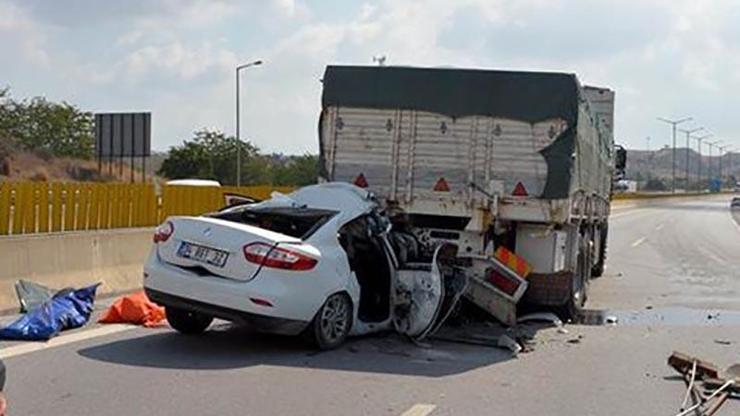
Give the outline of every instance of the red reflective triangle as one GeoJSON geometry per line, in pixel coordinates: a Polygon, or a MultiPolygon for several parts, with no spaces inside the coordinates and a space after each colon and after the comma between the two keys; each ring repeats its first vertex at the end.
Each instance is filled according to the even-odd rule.
{"type": "Polygon", "coordinates": [[[447,182],[444,178],[445,177],[440,177],[440,178],[436,183],[433,189],[434,191],[439,192],[449,192],[450,190],[449,186],[447,182]]]}
{"type": "Polygon", "coordinates": [[[366,188],[368,187],[368,183],[363,173],[360,173],[355,179],[353,184],[361,188],[366,188]]]}
{"type": "Polygon", "coordinates": [[[528,196],[528,193],[525,187],[522,182],[518,182],[515,187],[512,193],[513,196],[519,196],[521,197],[528,196]]]}

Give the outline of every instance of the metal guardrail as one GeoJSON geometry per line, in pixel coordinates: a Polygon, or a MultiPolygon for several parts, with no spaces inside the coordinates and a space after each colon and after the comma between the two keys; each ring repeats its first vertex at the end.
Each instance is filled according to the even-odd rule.
{"type": "Polygon", "coordinates": [[[217,187],[164,186],[159,189],[153,184],[55,182],[53,183],[24,181],[18,182],[6,181],[0,183],[0,236],[9,235],[154,226],[170,215],[197,215],[224,207],[224,197],[226,193],[248,196],[257,199],[267,199],[272,191],[290,192],[293,187],[274,187],[269,185],[234,187],[229,186],[217,187]]]}

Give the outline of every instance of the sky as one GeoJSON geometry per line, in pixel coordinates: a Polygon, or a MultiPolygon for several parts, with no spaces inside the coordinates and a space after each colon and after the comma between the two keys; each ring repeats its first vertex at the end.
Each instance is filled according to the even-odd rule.
{"type": "Polygon", "coordinates": [[[162,151],[191,137],[192,132],[206,127],[234,134],[235,66],[258,59],[265,64],[241,71],[242,135],[265,151],[292,154],[318,151],[317,127],[323,71],[328,64],[373,65],[373,56],[387,56],[386,65],[438,66],[495,69],[547,70],[577,74],[582,83],[610,87],[616,91],[615,139],[630,148],[646,148],[656,149],[671,143],[670,126],[655,119],[693,117],[685,128],[703,127],[719,141],[740,146],[740,0],[645,0],[381,0],[375,1],[333,0],[311,1],[293,0],[0,0],[0,86],[9,86],[15,98],[39,96],[71,102],[88,111],[152,111],[152,148],[162,151]]]}

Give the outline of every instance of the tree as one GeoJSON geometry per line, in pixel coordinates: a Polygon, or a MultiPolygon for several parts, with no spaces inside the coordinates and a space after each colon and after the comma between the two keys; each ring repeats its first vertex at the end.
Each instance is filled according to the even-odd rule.
{"type": "Polygon", "coordinates": [[[45,152],[55,156],[85,158],[90,158],[94,155],[93,118],[91,113],[82,111],[73,105],[65,102],[55,103],[40,97],[19,101],[13,100],[10,96],[9,88],[0,89],[0,137],[15,139],[21,149],[32,151],[45,152]]]}
{"type": "Polygon", "coordinates": [[[268,183],[268,173],[267,162],[259,155],[257,147],[246,141],[239,142],[232,136],[226,136],[220,131],[201,130],[195,133],[193,139],[183,141],[183,145],[170,147],[168,158],[164,161],[158,173],[172,179],[192,178],[213,179],[227,185],[236,184],[236,164],[237,146],[241,146],[241,160],[242,184],[253,184],[268,183]]]}
{"type": "Polygon", "coordinates": [[[317,155],[305,154],[298,156],[289,156],[285,162],[275,165],[272,170],[271,182],[276,185],[286,185],[303,186],[316,183],[319,173],[319,161],[317,155]]]}
{"type": "Polygon", "coordinates": [[[645,185],[644,189],[650,191],[663,191],[667,189],[666,185],[665,184],[661,179],[657,178],[650,178],[645,185]]]}

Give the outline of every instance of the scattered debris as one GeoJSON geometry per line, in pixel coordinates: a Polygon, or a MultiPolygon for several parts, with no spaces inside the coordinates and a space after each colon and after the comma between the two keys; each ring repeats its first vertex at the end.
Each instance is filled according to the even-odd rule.
{"type": "Polygon", "coordinates": [[[4,328],[0,329],[0,339],[9,339],[35,341],[45,341],[57,335],[63,330],[80,327],[87,323],[92,312],[97,288],[99,283],[91,286],[75,290],[62,290],[55,294],[52,298],[19,318],[4,328]]]}
{"type": "Polygon", "coordinates": [[[720,378],[719,368],[712,363],[675,351],[668,359],[668,365],[681,374],[687,385],[687,390],[679,412],[676,416],[684,416],[698,411],[701,415],[714,415],[730,396],[731,393],[735,394],[740,393],[740,364],[736,364],[726,369],[720,378]],[[686,407],[690,398],[693,402],[692,406],[686,407]]]}
{"type": "Polygon", "coordinates": [[[566,328],[562,327],[558,328],[557,332],[560,334],[568,334],[569,332],[566,328]]]}
{"type": "Polygon", "coordinates": [[[607,316],[604,318],[604,322],[607,324],[612,325],[616,325],[618,322],[618,318],[615,316],[607,316]]]}
{"type": "Polygon", "coordinates": [[[567,340],[567,343],[574,344],[579,344],[583,338],[583,335],[579,334],[576,338],[574,338],[567,340]]]}
{"type": "Polygon", "coordinates": [[[732,343],[731,341],[727,340],[719,339],[715,339],[714,342],[718,344],[725,345],[731,345],[732,343]]]}
{"type": "Polygon", "coordinates": [[[647,310],[652,310],[653,308],[653,306],[652,305],[648,305],[644,308],[647,310]]]}
{"type": "Polygon", "coordinates": [[[544,321],[552,323],[555,327],[563,327],[563,322],[559,317],[553,313],[549,312],[540,312],[536,313],[532,313],[518,318],[516,323],[523,323],[533,321],[544,321]]]}
{"type": "Polygon", "coordinates": [[[139,325],[146,327],[153,327],[161,325],[165,318],[165,309],[149,300],[144,291],[142,291],[129,295],[123,296],[116,300],[98,321],[100,323],[129,323],[139,325]]]}
{"type": "Polygon", "coordinates": [[[512,338],[509,336],[504,334],[499,337],[497,343],[499,347],[508,349],[512,352],[514,356],[518,355],[522,350],[522,346],[512,338]]]}

